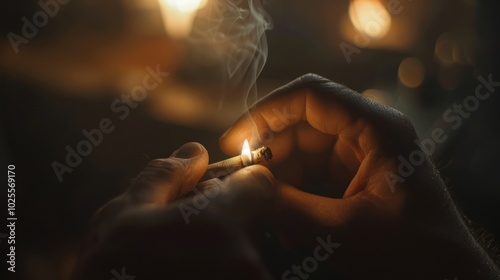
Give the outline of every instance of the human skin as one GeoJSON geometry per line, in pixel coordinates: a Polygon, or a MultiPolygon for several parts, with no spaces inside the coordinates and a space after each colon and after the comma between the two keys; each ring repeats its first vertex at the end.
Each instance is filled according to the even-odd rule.
{"type": "Polygon", "coordinates": [[[485,251],[473,237],[455,206],[430,158],[426,158],[404,182],[391,185],[387,180],[386,174],[398,174],[398,156],[408,157],[411,152],[420,149],[415,143],[416,135],[410,122],[401,113],[362,97],[358,93],[315,75],[306,75],[279,89],[260,101],[221,138],[221,146],[228,154],[238,154],[244,139],[249,138],[255,147],[266,143],[273,151],[272,172],[261,166],[250,166],[233,174],[223,182],[198,183],[208,164],[208,152],[198,143],[187,143],[168,158],[153,160],[125,192],[101,208],[96,214],[90,226],[90,237],[74,274],[74,279],[108,279],[113,277],[112,270],[143,279],[196,279],[209,276],[214,279],[271,279],[248,232],[249,227],[262,223],[267,224],[279,238],[286,250],[297,251],[317,246],[316,239],[331,236],[332,241],[339,244],[327,261],[349,279],[494,279],[498,279],[498,269],[485,251]],[[195,208],[197,198],[203,197],[208,185],[219,191],[198,214],[190,216],[188,224],[179,209],[182,204],[195,208]],[[195,196],[185,197],[196,188],[200,190],[195,196]],[[258,133],[268,133],[267,137],[259,137],[258,133]]]}
{"type": "Polygon", "coordinates": [[[342,244],[329,259],[329,263],[349,279],[500,279],[498,268],[472,234],[454,203],[431,159],[427,156],[411,175],[398,182],[387,179],[389,174],[398,175],[399,155],[407,160],[412,151],[423,151],[415,142],[417,136],[409,119],[400,112],[372,101],[345,87],[313,74],[308,74],[275,91],[258,102],[220,138],[221,147],[227,154],[237,154],[243,139],[249,139],[254,148],[265,144],[272,149],[274,156],[271,168],[279,187],[280,198],[269,213],[268,223],[285,247],[291,251],[314,245],[316,238],[331,235],[333,241],[342,244]]]}
{"type": "Polygon", "coordinates": [[[96,214],[90,225],[89,240],[84,249],[73,274],[74,280],[109,279],[118,277],[114,273],[118,274],[120,279],[206,279],[208,274],[213,279],[230,279],[267,280],[271,279],[258,254],[247,232],[249,225],[260,219],[272,204],[276,193],[273,175],[264,166],[252,166],[239,171],[222,181],[216,179],[199,184],[199,180],[205,172],[208,164],[208,154],[205,148],[197,143],[189,143],[184,145],[170,157],[151,161],[125,192],[102,207],[96,214]],[[188,206],[198,211],[187,218],[180,210],[181,205],[188,206]],[[185,196],[197,187],[197,194],[190,197],[185,196]],[[207,203],[200,203],[204,198],[207,203]]]}

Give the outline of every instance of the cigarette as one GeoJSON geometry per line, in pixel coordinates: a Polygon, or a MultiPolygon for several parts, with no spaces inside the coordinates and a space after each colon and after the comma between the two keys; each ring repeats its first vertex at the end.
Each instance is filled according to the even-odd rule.
{"type": "Polygon", "coordinates": [[[230,158],[225,160],[210,164],[207,169],[204,175],[200,181],[204,181],[215,178],[219,178],[227,176],[235,172],[236,171],[248,166],[269,162],[272,158],[272,153],[269,147],[264,146],[253,151],[251,151],[249,155],[241,155],[230,158]]]}

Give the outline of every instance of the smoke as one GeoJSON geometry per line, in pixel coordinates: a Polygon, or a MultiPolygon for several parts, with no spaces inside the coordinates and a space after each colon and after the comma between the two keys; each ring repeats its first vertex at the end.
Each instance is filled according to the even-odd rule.
{"type": "Polygon", "coordinates": [[[265,31],[272,28],[272,21],[262,6],[260,0],[208,0],[207,5],[199,13],[189,40],[199,46],[206,46],[205,55],[217,60],[221,67],[222,79],[225,89],[220,99],[219,105],[222,106],[229,89],[236,89],[244,94],[246,104],[254,101],[258,98],[256,82],[267,60],[268,50],[265,31]]]}

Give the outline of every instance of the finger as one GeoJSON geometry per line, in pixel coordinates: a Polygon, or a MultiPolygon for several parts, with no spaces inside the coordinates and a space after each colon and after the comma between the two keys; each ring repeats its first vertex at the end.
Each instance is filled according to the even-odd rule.
{"type": "Polygon", "coordinates": [[[336,135],[342,139],[359,146],[360,152],[365,152],[373,148],[375,142],[370,139],[380,135],[386,137],[390,135],[397,139],[410,135],[413,141],[415,133],[407,118],[398,111],[382,105],[364,97],[354,91],[343,86],[316,75],[308,74],[273,92],[255,104],[247,115],[243,116],[226,134],[221,137],[221,148],[226,152],[232,154],[236,153],[244,139],[249,138],[254,145],[260,145],[264,138],[263,134],[278,133],[294,126],[304,120],[317,131],[330,135],[336,135]]]}
{"type": "Polygon", "coordinates": [[[254,219],[255,216],[269,208],[273,203],[277,196],[277,191],[272,173],[265,167],[261,165],[256,165],[247,167],[236,172],[227,177],[223,180],[214,179],[201,183],[197,188],[201,187],[201,191],[195,191],[197,194],[191,198],[182,201],[184,204],[183,208],[190,211],[181,211],[184,221],[188,224],[196,220],[205,224],[210,221],[223,227],[238,224],[243,225],[254,219]]]}
{"type": "Polygon", "coordinates": [[[332,198],[316,195],[302,191],[284,182],[279,182],[280,198],[272,212],[272,218],[273,226],[281,232],[286,232],[291,235],[296,236],[306,236],[312,233],[316,234],[321,233],[334,233],[340,237],[351,232],[359,223],[360,217],[367,217],[367,213],[370,213],[371,203],[367,203],[361,196],[357,196],[339,199],[332,198]]]}
{"type": "Polygon", "coordinates": [[[253,165],[240,170],[225,178],[220,186],[220,195],[216,196],[213,201],[209,206],[209,211],[213,214],[218,215],[222,215],[229,221],[237,223],[244,223],[251,220],[257,215],[261,213],[270,207],[278,196],[277,188],[274,182],[274,177],[270,171],[265,167],[261,165],[253,165]]]}
{"type": "Polygon", "coordinates": [[[244,225],[260,213],[271,207],[277,195],[277,191],[272,173],[262,165],[256,165],[241,169],[222,181],[218,180],[210,180],[210,186],[205,182],[201,183],[206,187],[202,190],[194,189],[196,195],[171,204],[170,207],[158,208],[144,207],[121,217],[116,223],[115,232],[121,233],[132,228],[149,229],[158,229],[168,224],[168,230],[171,234],[175,234],[174,228],[183,232],[182,225],[200,227],[218,228],[221,233],[228,230],[233,231],[238,228],[233,225],[244,225]]]}
{"type": "Polygon", "coordinates": [[[185,144],[172,154],[171,158],[156,159],[150,162],[134,181],[132,185],[126,193],[126,198],[134,203],[164,205],[188,193],[198,182],[206,170],[208,163],[208,154],[205,148],[201,144],[192,142],[185,144]]]}
{"type": "Polygon", "coordinates": [[[214,188],[222,188],[220,187],[224,186],[224,183],[221,179],[217,178],[211,178],[213,179],[206,180],[199,183],[199,184],[195,187],[201,191],[209,191],[213,189],[214,188]]]}

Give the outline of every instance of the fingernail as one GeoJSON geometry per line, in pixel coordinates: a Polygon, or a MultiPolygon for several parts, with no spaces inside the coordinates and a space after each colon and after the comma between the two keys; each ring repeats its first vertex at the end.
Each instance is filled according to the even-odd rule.
{"type": "Polygon", "coordinates": [[[171,155],[171,157],[183,159],[188,159],[196,157],[200,155],[203,151],[202,147],[199,143],[189,142],[191,143],[187,143],[182,146],[171,155]]]}

